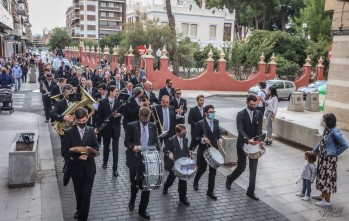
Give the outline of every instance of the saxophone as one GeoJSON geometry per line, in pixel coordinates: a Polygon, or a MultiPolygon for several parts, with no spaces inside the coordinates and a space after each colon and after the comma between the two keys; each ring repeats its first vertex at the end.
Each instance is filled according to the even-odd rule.
{"type": "MultiPolygon", "coordinates": [[[[76,102],[69,106],[63,113],[64,116],[69,115],[74,115],[76,109],[80,107],[84,107],[84,108],[88,109],[88,117],[90,118],[95,112],[93,105],[93,104],[97,102],[82,88],[80,88],[82,93],[82,97],[81,101],[76,102]]],[[[55,121],[57,122],[54,122],[53,126],[55,130],[59,135],[63,135],[65,130],[69,129],[74,123],[64,121],[62,122],[55,121]]]]}

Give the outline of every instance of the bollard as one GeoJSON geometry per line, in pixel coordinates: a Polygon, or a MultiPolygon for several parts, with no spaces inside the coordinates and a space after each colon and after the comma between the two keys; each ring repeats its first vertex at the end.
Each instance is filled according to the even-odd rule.
{"type": "Polygon", "coordinates": [[[303,93],[301,92],[294,92],[291,96],[287,109],[291,111],[298,112],[302,112],[304,111],[303,100],[303,93]]]}

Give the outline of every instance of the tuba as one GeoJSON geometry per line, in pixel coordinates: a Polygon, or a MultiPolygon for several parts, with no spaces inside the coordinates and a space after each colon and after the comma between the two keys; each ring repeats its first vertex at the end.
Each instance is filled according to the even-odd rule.
{"type": "MultiPolygon", "coordinates": [[[[97,102],[82,88],[81,87],[82,97],[81,101],[76,102],[69,106],[63,113],[64,116],[68,115],[72,115],[74,114],[76,109],[80,107],[84,107],[84,108],[88,109],[88,116],[89,118],[94,114],[95,110],[93,106],[94,102],[95,104],[97,102]]],[[[73,123],[67,122],[66,121],[60,122],[56,121],[53,126],[56,131],[59,135],[63,135],[65,130],[69,129],[72,125],[73,127],[73,123]]]]}

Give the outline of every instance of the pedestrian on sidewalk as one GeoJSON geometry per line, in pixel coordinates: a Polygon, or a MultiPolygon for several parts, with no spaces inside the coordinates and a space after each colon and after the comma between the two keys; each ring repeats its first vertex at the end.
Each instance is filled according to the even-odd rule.
{"type": "Polygon", "coordinates": [[[316,202],[316,205],[324,207],[327,207],[331,205],[330,200],[331,194],[336,192],[337,188],[337,166],[338,156],[344,152],[348,147],[348,143],[344,139],[340,131],[336,127],[336,119],[335,114],[329,113],[324,115],[322,123],[325,129],[323,136],[321,140],[315,147],[312,151],[313,153],[318,154],[317,177],[316,178],[316,189],[322,192],[322,201],[316,202]]]}
{"type": "Polygon", "coordinates": [[[310,199],[311,189],[311,185],[314,181],[316,176],[316,167],[314,163],[315,163],[316,159],[316,155],[310,151],[306,151],[304,154],[304,158],[306,161],[302,170],[301,174],[301,178],[303,183],[303,187],[301,192],[297,193],[296,196],[303,197],[302,199],[306,201],[309,201],[310,199]]]}
{"type": "Polygon", "coordinates": [[[22,62],[24,63],[21,65],[23,75],[22,79],[22,83],[26,82],[27,80],[28,66],[26,62],[22,62]]]}
{"type": "Polygon", "coordinates": [[[15,64],[13,68],[12,69],[12,75],[14,79],[15,83],[15,91],[20,90],[21,82],[22,75],[22,71],[21,66],[20,68],[17,62],[15,62],[15,64]]]}
{"type": "Polygon", "coordinates": [[[260,111],[261,111],[262,115],[264,115],[265,109],[265,103],[262,101],[265,101],[267,98],[266,83],[265,81],[261,81],[260,83],[259,81],[259,87],[260,89],[257,96],[257,107],[256,109],[260,111]]]}
{"type": "Polygon", "coordinates": [[[278,102],[278,97],[276,88],[273,86],[268,88],[268,95],[269,99],[264,102],[264,103],[266,107],[266,119],[267,135],[267,139],[265,143],[267,145],[271,145],[272,143],[272,134],[273,132],[272,123],[275,118],[277,112],[278,106],[279,100],[278,102]]]}

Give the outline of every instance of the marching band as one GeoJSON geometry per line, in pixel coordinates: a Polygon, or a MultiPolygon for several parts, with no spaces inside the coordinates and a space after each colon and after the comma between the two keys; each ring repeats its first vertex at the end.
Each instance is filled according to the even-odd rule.
{"type": "Polygon", "coordinates": [[[87,220],[94,176],[97,169],[93,157],[99,156],[99,149],[103,150],[103,161],[102,168],[107,169],[110,150],[113,158],[112,168],[114,177],[119,177],[118,168],[125,165],[118,165],[119,151],[119,139],[121,135],[121,123],[125,131],[124,144],[126,148],[126,165],[129,169],[129,176],[131,193],[128,207],[131,211],[135,209],[135,203],[138,191],[142,191],[138,211],[139,215],[146,219],[150,219],[150,215],[147,211],[149,201],[150,191],[158,189],[163,185],[162,192],[165,196],[177,177],[179,179],[178,188],[180,202],[187,206],[191,206],[187,196],[187,180],[194,179],[193,188],[196,192],[199,188],[199,181],[209,165],[209,172],[207,196],[214,200],[218,200],[214,192],[216,169],[224,163],[223,156],[218,150],[222,143],[219,127],[219,122],[215,117],[215,111],[212,105],[204,105],[204,95],[197,96],[197,105],[189,110],[188,122],[191,128],[191,143],[186,136],[185,115],[187,111],[187,101],[181,97],[181,89],[173,88],[171,79],[166,79],[166,86],[160,90],[159,100],[152,90],[152,83],[144,78],[140,78],[139,73],[133,76],[124,73],[105,71],[100,67],[94,74],[87,67],[84,72],[80,69],[76,71],[66,71],[74,74],[66,78],[61,68],[57,70],[58,84],[54,81],[49,69],[45,69],[45,79],[41,83],[40,91],[42,92],[46,118],[50,117],[54,128],[60,136],[62,156],[66,162],[63,170],[65,179],[71,177],[74,185],[77,207],[74,218],[80,220],[87,220]],[[163,169],[169,171],[166,181],[162,183],[163,169]],[[197,151],[197,161],[191,158],[197,151]],[[102,142],[104,148],[98,148],[102,142]]]}

